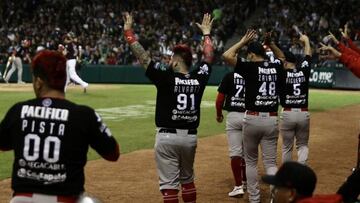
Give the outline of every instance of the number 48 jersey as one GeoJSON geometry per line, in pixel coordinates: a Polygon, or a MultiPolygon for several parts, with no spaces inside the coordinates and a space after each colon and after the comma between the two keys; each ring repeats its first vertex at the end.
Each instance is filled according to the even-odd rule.
{"type": "Polygon", "coordinates": [[[203,61],[194,71],[187,74],[178,73],[168,68],[164,68],[160,63],[156,63],[152,61],[149,65],[146,72],[146,76],[154,83],[157,88],[156,110],[155,117],[157,127],[161,127],[181,129],[195,129],[199,126],[200,118],[200,106],[202,97],[211,72],[211,66],[203,61]]]}
{"type": "Polygon", "coordinates": [[[293,108],[308,108],[308,98],[310,69],[310,60],[311,60],[310,56],[305,56],[304,60],[294,69],[287,69],[282,76],[281,81],[281,85],[280,100],[282,107],[293,108]]]}
{"type": "Polygon", "coordinates": [[[279,93],[280,83],[280,77],[283,72],[283,64],[279,59],[275,59],[273,62],[269,61],[251,62],[246,62],[241,58],[239,57],[236,64],[235,71],[241,75],[245,78],[245,106],[246,110],[261,112],[277,112],[278,108],[279,93]]]}

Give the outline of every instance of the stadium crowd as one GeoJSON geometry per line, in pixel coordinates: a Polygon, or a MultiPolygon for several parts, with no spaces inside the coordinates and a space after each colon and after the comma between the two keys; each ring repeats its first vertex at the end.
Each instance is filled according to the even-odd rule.
{"type": "MultiPolygon", "coordinates": [[[[245,30],[244,23],[256,8],[260,7],[264,11],[251,24],[261,32],[272,30],[280,47],[284,50],[289,50],[297,55],[302,53],[302,49],[298,42],[298,31],[307,33],[314,47],[318,47],[320,42],[328,43],[328,30],[332,30],[337,37],[341,36],[338,29],[348,22],[351,29],[351,39],[360,41],[360,11],[360,2],[355,0],[346,1],[338,0],[327,1],[323,0],[316,1],[312,0],[298,1],[294,0],[238,1],[207,0],[195,1],[185,0],[173,2],[157,0],[149,1],[141,0],[129,1],[72,0],[41,0],[25,1],[21,4],[10,0],[0,1],[0,64],[5,64],[12,47],[20,45],[22,40],[26,39],[30,41],[30,50],[28,54],[33,56],[38,46],[50,49],[57,49],[57,45],[63,43],[63,37],[68,32],[74,32],[82,49],[82,61],[87,64],[108,64],[113,65],[136,64],[137,62],[122,37],[123,11],[132,11],[136,22],[134,29],[145,48],[158,60],[166,60],[171,53],[172,46],[179,42],[187,43],[191,45],[194,61],[198,61],[202,58],[201,36],[194,23],[199,20],[204,12],[211,12],[216,18],[214,27],[213,38],[215,50],[215,64],[222,64],[220,57],[226,42],[234,33],[242,34],[245,30]]],[[[315,52],[313,59],[318,60],[317,54],[315,52]]]]}
{"type": "Polygon", "coordinates": [[[49,49],[57,49],[57,45],[62,43],[63,37],[67,32],[74,32],[81,47],[83,61],[88,64],[136,64],[135,58],[130,54],[128,45],[124,41],[122,36],[123,28],[122,12],[130,10],[133,14],[136,22],[134,29],[142,43],[151,52],[155,58],[168,55],[174,44],[180,42],[191,44],[196,62],[201,56],[201,35],[198,31],[194,22],[199,21],[205,11],[213,14],[217,18],[213,38],[216,49],[216,56],[220,56],[223,51],[225,41],[229,38],[237,27],[242,25],[242,23],[256,7],[256,1],[237,1],[233,2],[217,0],[206,0],[196,1],[186,0],[173,2],[157,0],[151,1],[141,0],[107,1],[92,0],[88,1],[82,0],[41,0],[25,1],[20,4],[10,0],[0,1],[0,63],[6,63],[7,57],[10,51],[10,47],[19,45],[24,38],[31,42],[30,54],[33,55],[37,47],[41,46],[49,49]]]}
{"type": "Polygon", "coordinates": [[[360,14],[359,10],[360,6],[360,1],[354,0],[345,1],[341,0],[333,0],[329,1],[325,0],[305,0],[301,1],[293,0],[267,0],[263,14],[253,23],[258,28],[264,28],[264,31],[272,30],[276,34],[277,40],[282,49],[288,49],[293,53],[297,55],[303,54],[302,49],[297,40],[298,38],[298,32],[306,33],[315,47],[319,47],[319,42],[328,43],[329,39],[328,32],[330,30],[339,37],[341,36],[339,29],[343,27],[348,22],[352,32],[351,36],[353,40],[360,40],[360,14]]]}

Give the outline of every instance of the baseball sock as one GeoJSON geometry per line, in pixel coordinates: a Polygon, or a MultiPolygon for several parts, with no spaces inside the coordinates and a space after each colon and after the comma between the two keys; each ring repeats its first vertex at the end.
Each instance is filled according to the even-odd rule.
{"type": "Polygon", "coordinates": [[[178,190],[174,189],[163,189],[165,190],[161,190],[163,197],[164,203],[177,203],[179,202],[178,197],[178,190]]]}
{"type": "Polygon", "coordinates": [[[242,184],[242,158],[238,156],[235,156],[231,158],[231,166],[233,174],[235,181],[235,185],[237,186],[241,186],[242,184]]]}
{"type": "Polygon", "coordinates": [[[242,178],[242,181],[245,182],[247,181],[246,174],[246,166],[245,159],[243,158],[241,158],[241,170],[242,176],[241,174],[242,178]]]}
{"type": "Polygon", "coordinates": [[[185,184],[182,184],[182,196],[184,203],[195,203],[196,201],[196,190],[195,186],[193,182],[185,184]]]}

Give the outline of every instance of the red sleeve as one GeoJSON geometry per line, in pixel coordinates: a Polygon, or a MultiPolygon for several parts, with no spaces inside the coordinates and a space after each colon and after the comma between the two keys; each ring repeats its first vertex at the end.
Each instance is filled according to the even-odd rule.
{"type": "Polygon", "coordinates": [[[347,40],[347,41],[349,45],[350,48],[355,51],[359,54],[360,54],[360,48],[356,46],[350,38],[347,40]]]}
{"type": "Polygon", "coordinates": [[[338,49],[339,49],[341,53],[345,53],[349,55],[353,55],[358,56],[359,54],[353,50],[347,47],[342,43],[339,43],[338,45],[338,49]]]}
{"type": "Polygon", "coordinates": [[[219,92],[217,96],[216,103],[216,110],[217,116],[221,116],[222,114],[222,109],[225,99],[225,94],[219,92]]]}
{"type": "Polygon", "coordinates": [[[356,56],[348,52],[342,52],[342,54],[340,58],[340,62],[344,64],[351,72],[359,78],[360,78],[360,55],[358,55],[356,56]]]}

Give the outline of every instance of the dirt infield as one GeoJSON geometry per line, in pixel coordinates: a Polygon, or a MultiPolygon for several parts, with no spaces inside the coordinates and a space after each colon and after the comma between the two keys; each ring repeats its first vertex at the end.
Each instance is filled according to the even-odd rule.
{"type": "MultiPolygon", "coordinates": [[[[309,164],[316,172],[318,177],[318,181],[316,193],[334,193],[347,176],[350,174],[350,169],[355,165],[356,161],[357,135],[359,131],[360,109],[360,105],[357,105],[331,111],[311,114],[311,123],[310,154],[309,160],[309,164]]],[[[122,156],[120,161],[116,163],[111,163],[101,160],[92,161],[87,164],[86,171],[86,188],[89,193],[99,198],[107,203],[130,202],[161,202],[161,197],[158,191],[157,178],[153,156],[153,150],[142,150],[127,154],[122,156]]],[[[196,184],[198,188],[198,202],[203,203],[214,202],[247,202],[247,195],[242,198],[231,198],[227,197],[227,193],[232,189],[233,183],[227,152],[227,143],[225,135],[218,135],[199,140],[195,166],[196,170],[196,184]]],[[[10,187],[10,180],[8,179],[0,182],[0,202],[8,202],[11,194],[10,187]]],[[[268,186],[261,185],[263,202],[268,202],[268,186]]],[[[263,174],[263,169],[259,171],[263,174]]]]}

